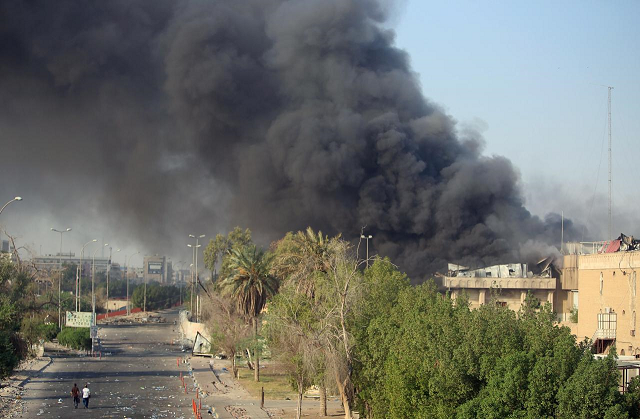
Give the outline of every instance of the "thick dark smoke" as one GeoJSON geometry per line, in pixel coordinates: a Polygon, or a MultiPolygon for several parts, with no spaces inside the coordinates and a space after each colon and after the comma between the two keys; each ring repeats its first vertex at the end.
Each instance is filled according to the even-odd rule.
{"type": "MultiPolygon", "coordinates": [[[[110,226],[118,222],[150,247],[170,248],[177,232],[228,228],[236,224],[252,228],[265,241],[309,225],[330,234],[342,231],[346,238],[358,236],[363,225],[375,237],[372,246],[418,278],[445,267],[447,261],[476,265],[505,261],[529,261],[553,252],[560,235],[560,218],[553,214],[543,220],[531,215],[523,205],[518,172],[506,158],[482,155],[482,138],[472,132],[459,132],[453,120],[425,98],[404,52],[394,47],[394,32],[383,28],[388,10],[376,0],[101,1],[93,2],[4,0],[0,6],[0,137],[8,166],[52,205],[71,211],[81,198],[84,206],[108,213],[110,226]],[[53,193],[51,186],[62,180],[73,186],[53,193]]],[[[565,237],[571,238],[574,228],[565,221],[565,237]]]]}

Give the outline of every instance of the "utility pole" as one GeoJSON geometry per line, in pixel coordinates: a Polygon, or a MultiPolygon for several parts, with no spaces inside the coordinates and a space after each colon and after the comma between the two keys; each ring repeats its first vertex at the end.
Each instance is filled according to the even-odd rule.
{"type": "Polygon", "coordinates": [[[204,234],[197,236],[189,234],[189,237],[196,239],[196,243],[194,247],[190,244],[187,246],[193,247],[195,255],[194,254],[195,264],[195,273],[194,282],[196,297],[196,322],[200,321],[199,320],[199,312],[200,308],[199,297],[199,289],[198,266],[198,248],[202,246],[199,242],[199,238],[204,238],[205,236],[204,234]]]}
{"type": "Polygon", "coordinates": [[[131,258],[141,252],[137,251],[135,253],[129,256],[125,256],[125,267],[126,287],[126,291],[127,311],[127,315],[131,315],[131,309],[129,299],[129,284],[128,265],[128,261],[130,262],[131,258]]]}
{"type": "Polygon", "coordinates": [[[611,127],[611,92],[614,88],[610,86],[606,86],[608,87],[608,158],[609,176],[608,180],[609,188],[609,203],[608,207],[609,227],[609,241],[613,240],[612,235],[612,150],[611,127]]]}
{"type": "Polygon", "coordinates": [[[61,259],[62,255],[62,233],[68,232],[72,230],[70,227],[65,230],[59,230],[52,228],[50,230],[60,234],[60,238],[59,259],[59,265],[60,273],[59,277],[58,298],[59,314],[58,321],[59,319],[58,325],[61,329],[62,324],[61,319],[62,318],[61,313],[61,284],[63,272],[62,269],[62,263],[61,259]]]}
{"type": "Polygon", "coordinates": [[[372,239],[372,235],[367,235],[361,234],[361,238],[366,239],[366,266],[369,267],[369,240],[372,239]]]}
{"type": "MultiPolygon", "coordinates": [[[[107,267],[106,280],[106,296],[107,306],[106,317],[108,317],[109,313],[109,286],[110,272],[112,261],[112,247],[109,247],[110,252],[109,254],[109,258],[107,267]]],[[[121,249],[118,249],[115,251],[120,252],[121,249]]]]}

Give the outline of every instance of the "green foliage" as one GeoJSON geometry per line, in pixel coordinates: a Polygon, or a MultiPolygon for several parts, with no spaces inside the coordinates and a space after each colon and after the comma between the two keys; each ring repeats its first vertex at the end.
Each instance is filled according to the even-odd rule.
{"type": "Polygon", "coordinates": [[[622,397],[618,390],[619,373],[616,368],[614,356],[609,356],[602,360],[594,359],[590,352],[585,351],[572,375],[559,390],[557,418],[573,418],[577,417],[592,418],[602,418],[610,411],[609,416],[613,416],[616,411],[614,407],[622,402],[622,397]]]}
{"type": "Polygon", "coordinates": [[[579,316],[579,312],[577,307],[573,307],[571,311],[570,317],[570,321],[573,323],[577,324],[579,319],[578,314],[579,316]]]}
{"type": "MultiPolygon", "coordinates": [[[[161,285],[157,283],[147,284],[146,291],[146,310],[157,310],[171,307],[172,306],[179,302],[180,294],[179,287],[161,285]]],[[[131,297],[133,307],[138,307],[143,308],[144,302],[144,285],[140,285],[135,288],[131,297]]]]}
{"type": "Polygon", "coordinates": [[[6,330],[0,329],[0,378],[4,378],[11,374],[14,368],[17,366],[21,359],[12,341],[12,333],[6,330]]]}
{"type": "Polygon", "coordinates": [[[23,316],[34,310],[35,302],[35,288],[33,284],[33,278],[31,274],[16,264],[3,260],[0,264],[0,376],[3,377],[11,373],[20,360],[27,355],[27,346],[20,332],[23,316]]]}
{"type": "Polygon", "coordinates": [[[43,323],[39,325],[38,330],[39,336],[46,341],[50,341],[55,338],[59,332],[58,326],[54,323],[43,323]]]}
{"type": "Polygon", "coordinates": [[[221,268],[218,276],[222,279],[226,278],[230,272],[229,262],[227,255],[234,249],[239,249],[252,244],[251,231],[247,229],[243,231],[240,227],[236,227],[226,236],[218,233],[215,238],[210,241],[203,252],[205,267],[212,272],[216,272],[216,267],[220,262],[221,268]]]}
{"type": "Polygon", "coordinates": [[[272,256],[253,245],[231,249],[229,256],[229,273],[220,284],[223,293],[230,296],[236,303],[239,310],[251,319],[257,317],[265,306],[267,299],[276,294],[278,287],[278,281],[271,273],[271,266],[272,256]]]}
{"type": "MultiPolygon", "coordinates": [[[[402,418],[423,417],[446,418],[586,418],[623,417],[640,396],[627,396],[624,400],[618,392],[618,375],[613,357],[602,360],[593,358],[588,349],[579,347],[567,328],[557,327],[551,308],[529,297],[519,314],[491,303],[471,311],[463,300],[452,301],[445,295],[437,293],[434,285],[398,288],[396,300],[379,293],[376,298],[366,299],[372,306],[360,310],[364,318],[356,323],[357,357],[360,361],[355,371],[359,399],[371,418],[402,418]]],[[[378,276],[391,277],[392,270],[378,276]]]]}
{"type": "Polygon", "coordinates": [[[20,329],[22,337],[24,338],[29,345],[33,345],[37,343],[42,339],[48,341],[56,337],[59,330],[57,324],[53,323],[45,323],[41,316],[27,316],[22,319],[21,329],[20,329]]]}
{"type": "Polygon", "coordinates": [[[63,327],[60,332],[57,336],[58,342],[62,345],[75,349],[80,350],[87,350],[91,349],[91,343],[90,332],[89,328],[81,328],[63,327]]]}

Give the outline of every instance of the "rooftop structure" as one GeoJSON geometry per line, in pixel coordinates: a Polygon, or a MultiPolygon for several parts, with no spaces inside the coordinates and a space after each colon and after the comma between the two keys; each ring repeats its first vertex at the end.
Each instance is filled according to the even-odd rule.
{"type": "Polygon", "coordinates": [[[559,290],[558,271],[553,267],[551,258],[547,258],[540,261],[533,270],[529,269],[528,264],[516,263],[496,265],[474,269],[454,264],[449,264],[447,275],[443,277],[443,286],[451,292],[451,297],[455,298],[463,293],[468,297],[471,308],[476,308],[489,302],[492,296],[496,303],[517,311],[521,307],[529,293],[543,302],[549,302],[554,307],[560,303],[555,292],[559,290]]]}

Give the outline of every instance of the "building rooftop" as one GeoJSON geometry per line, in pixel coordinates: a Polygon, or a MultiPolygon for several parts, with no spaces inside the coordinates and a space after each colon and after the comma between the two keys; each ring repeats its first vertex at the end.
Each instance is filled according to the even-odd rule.
{"type": "Polygon", "coordinates": [[[580,255],[599,254],[622,252],[635,251],[640,250],[640,240],[635,239],[633,236],[628,236],[621,233],[617,239],[608,241],[584,242],[570,242],[564,244],[564,249],[566,254],[580,255]]]}

